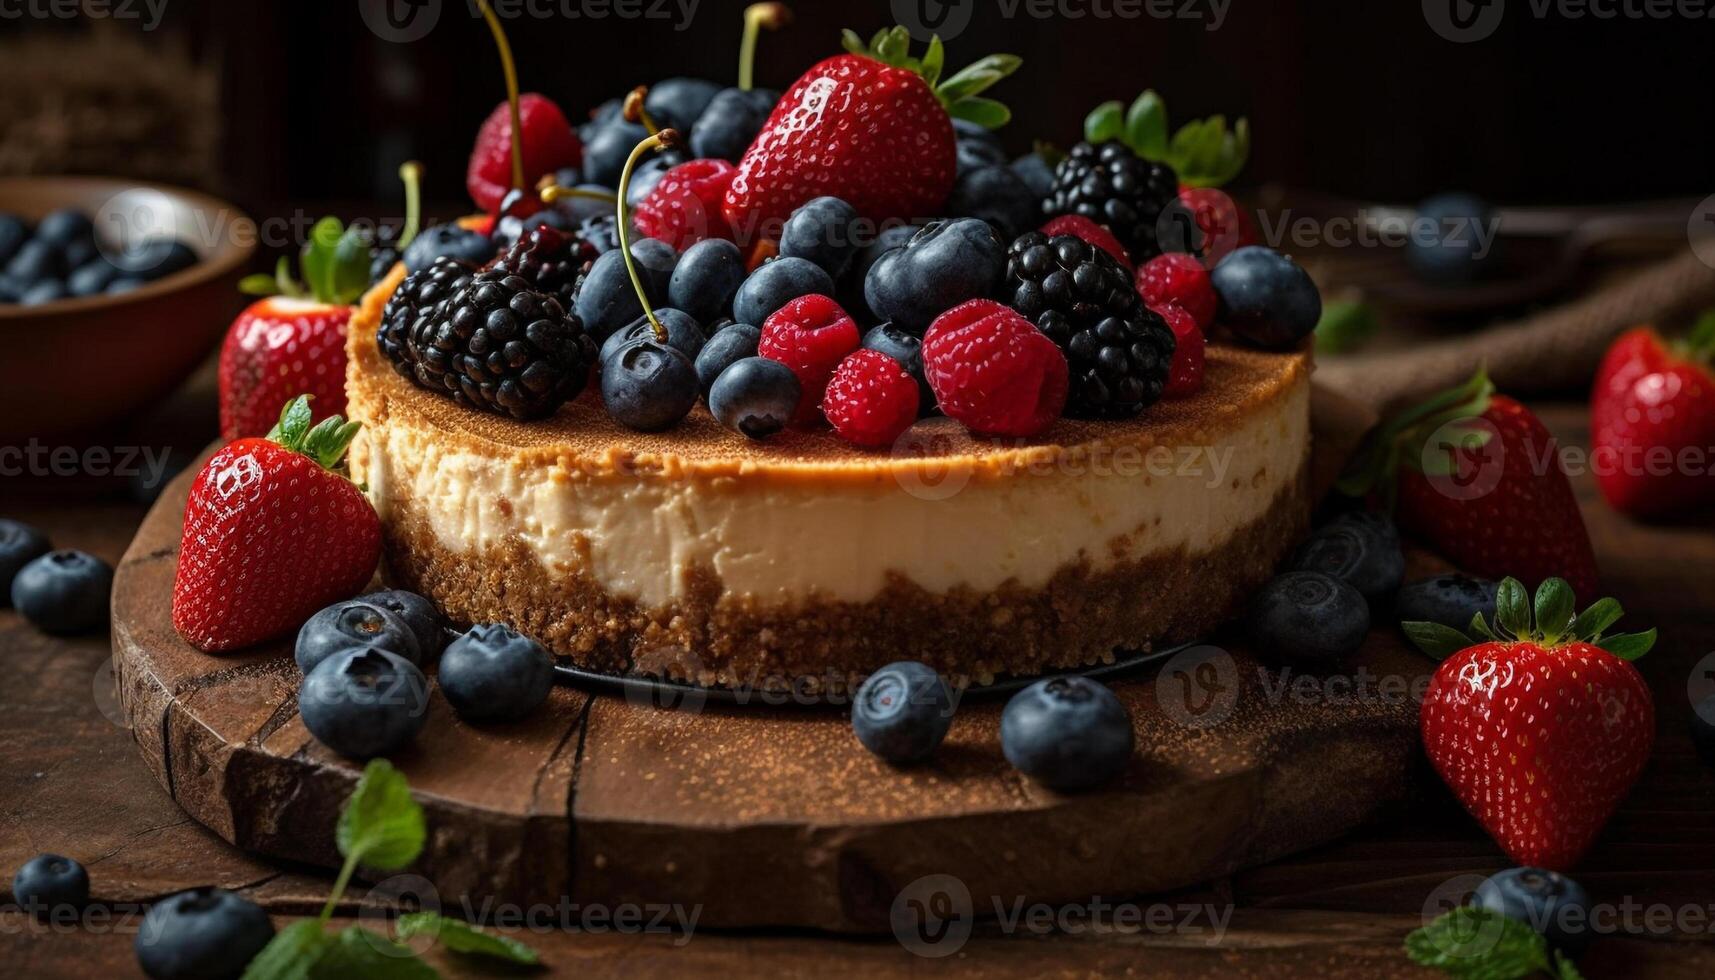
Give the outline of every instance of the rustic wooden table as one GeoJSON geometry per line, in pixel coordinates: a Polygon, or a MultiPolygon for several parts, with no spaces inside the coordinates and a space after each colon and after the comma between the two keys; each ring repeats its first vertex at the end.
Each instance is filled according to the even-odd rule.
{"type": "MultiPolygon", "coordinates": [[[[1421,922],[1425,904],[1461,875],[1485,875],[1507,864],[1499,852],[1425,769],[1418,800],[1338,843],[1182,893],[1136,898],[1133,918],[1104,913],[1092,928],[1075,909],[1062,928],[1039,929],[984,919],[955,955],[931,963],[888,936],[861,938],[700,930],[682,934],[621,934],[610,929],[517,931],[541,951],[552,975],[725,973],[907,975],[938,967],[968,974],[1369,977],[1418,974],[1400,952],[1401,937],[1421,922]]],[[[60,640],[39,635],[8,610],[0,612],[0,868],[8,872],[40,850],[74,855],[90,868],[96,898],[111,914],[72,928],[44,928],[11,909],[0,911],[0,960],[7,975],[39,977],[138,976],[131,945],[140,905],[186,887],[212,883],[241,891],[285,922],[319,908],[331,884],[329,874],[252,857],[224,843],[182,814],[144,766],[110,688],[108,636],[60,640]]],[[[1708,525],[1642,526],[1617,517],[1600,503],[1587,476],[1575,476],[1609,593],[1623,599],[1633,622],[1659,626],[1664,640],[1640,665],[1658,700],[1659,734],[1651,765],[1577,873],[1598,902],[1614,910],[1617,935],[1599,940],[1581,963],[1588,976],[1715,976],[1715,771],[1700,764],[1688,739],[1688,683],[1715,684],[1698,672],[1715,641],[1715,532],[1708,525]]],[[[51,480],[0,488],[0,513],[38,525],[57,542],[117,561],[145,512],[141,504],[62,491],[51,480]]],[[[1567,446],[1587,446],[1582,408],[1544,404],[1542,414],[1567,446]]],[[[477,975],[477,965],[430,953],[447,976],[477,975]]],[[[343,911],[361,915],[361,887],[343,911]]],[[[1030,841],[994,841],[994,846],[1028,848],[1030,841]]]]}

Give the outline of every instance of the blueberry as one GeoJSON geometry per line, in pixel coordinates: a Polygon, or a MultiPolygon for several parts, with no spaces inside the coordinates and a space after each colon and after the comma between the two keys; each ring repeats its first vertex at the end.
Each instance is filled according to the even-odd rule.
{"type": "Polygon", "coordinates": [[[1291,566],[1294,570],[1319,571],[1353,586],[1372,603],[1383,603],[1398,590],[1404,578],[1404,559],[1398,531],[1387,517],[1367,512],[1353,512],[1343,514],[1314,532],[1295,554],[1291,566]]]}
{"type": "Polygon", "coordinates": [[[490,246],[496,254],[509,248],[526,233],[544,225],[565,232],[573,232],[583,220],[556,206],[550,206],[523,216],[507,215],[500,218],[495,224],[490,236],[490,246]]]}
{"type": "Polygon", "coordinates": [[[943,679],[930,667],[914,661],[901,661],[883,667],[871,674],[858,689],[853,702],[852,725],[856,737],[870,752],[892,763],[911,763],[927,759],[943,741],[950,727],[954,712],[951,695],[943,679]]]}
{"type": "Polygon", "coordinates": [[[415,272],[432,265],[437,258],[448,257],[480,266],[491,260],[498,250],[497,245],[487,236],[473,230],[463,228],[452,222],[429,227],[420,232],[405,249],[402,258],[408,270],[415,272]]]}
{"type": "Polygon", "coordinates": [[[416,635],[405,621],[391,611],[362,599],[339,603],[322,609],[305,622],[297,636],[294,653],[295,660],[301,672],[307,675],[332,655],[354,647],[371,646],[385,650],[418,665],[425,661],[416,635]]]}
{"type": "Polygon", "coordinates": [[[621,97],[614,97],[606,100],[590,111],[589,120],[577,127],[581,142],[588,143],[600,127],[620,118],[622,113],[625,99],[621,97]]]}
{"type": "Polygon", "coordinates": [[[1054,181],[1054,169],[1043,157],[1040,152],[1034,152],[1015,159],[1010,165],[1015,174],[1020,177],[1038,199],[1047,198],[1052,192],[1054,181]]]}
{"type": "Polygon", "coordinates": [[[690,145],[695,158],[723,159],[735,162],[741,158],[764,125],[779,99],[779,93],[771,90],[727,88],[721,91],[711,100],[691,132],[690,145]]]}
{"type": "Polygon", "coordinates": [[[889,323],[874,326],[864,334],[861,345],[863,349],[875,350],[888,355],[900,363],[918,383],[920,413],[925,415],[932,411],[935,404],[934,394],[928,384],[921,351],[922,339],[889,323]]]}
{"type": "Polygon", "coordinates": [[[33,561],[49,552],[51,547],[47,536],[32,526],[8,519],[0,519],[0,609],[9,606],[11,602],[11,587],[20,570],[33,561]]]}
{"type": "Polygon", "coordinates": [[[74,270],[88,263],[99,255],[99,251],[93,239],[81,238],[67,243],[62,247],[65,269],[74,270]]]}
{"type": "Polygon", "coordinates": [[[978,123],[956,118],[951,120],[952,126],[956,140],[976,144],[982,144],[995,149],[1001,149],[1001,142],[997,133],[993,130],[978,123]]]}
{"type": "Polygon", "coordinates": [[[1055,790],[1072,791],[1090,788],[1112,779],[1125,769],[1133,750],[1134,736],[1129,713],[1112,690],[1093,680],[1076,675],[1041,680],[1018,692],[1005,706],[1001,721],[1001,742],[1004,755],[1011,765],[1033,780],[1055,790]]]}
{"type": "Polygon", "coordinates": [[[947,211],[955,216],[980,218],[991,224],[1006,242],[1025,232],[1034,229],[1040,222],[1040,197],[1034,194],[1026,183],[1002,162],[969,171],[958,178],[947,204],[947,211]]]}
{"type": "Polygon", "coordinates": [[[673,77],[661,81],[650,87],[644,101],[644,110],[662,129],[673,128],[684,134],[692,132],[711,102],[722,90],[723,86],[705,79],[682,77],[673,77]]]}
{"type": "Polygon", "coordinates": [[[695,359],[694,366],[698,376],[700,391],[706,400],[709,396],[714,382],[729,367],[740,360],[756,356],[760,338],[760,328],[746,324],[734,324],[713,334],[695,359]]]}
{"type": "Polygon", "coordinates": [[[60,301],[70,296],[65,284],[57,279],[46,279],[37,281],[23,292],[18,300],[21,306],[39,306],[60,301]]]}
{"type": "Polygon", "coordinates": [[[670,277],[667,294],[668,305],[684,311],[701,323],[709,323],[731,311],[733,299],[747,275],[744,258],[737,245],[725,239],[711,238],[693,244],[683,252],[670,277]]]}
{"type": "Polygon", "coordinates": [[[1275,658],[1315,667],[1335,667],[1357,652],[1368,633],[1370,620],[1368,603],[1354,587],[1320,572],[1295,571],[1281,574],[1265,585],[1255,597],[1250,619],[1251,634],[1258,645],[1275,658]]]}
{"type": "Polygon", "coordinates": [[[625,346],[602,365],[601,390],[604,405],[615,420],[632,429],[645,432],[663,431],[683,420],[697,403],[698,395],[697,375],[691,361],[679,350],[646,339],[625,346]]]}
{"type": "Polygon", "coordinates": [[[120,270],[102,258],[96,258],[75,269],[66,279],[66,289],[71,296],[81,297],[100,295],[120,274],[120,270]]]}
{"type": "Polygon", "coordinates": [[[40,220],[35,231],[35,239],[63,248],[74,241],[94,239],[94,224],[86,213],[72,208],[63,208],[49,213],[40,220]]]}
{"type": "Polygon", "coordinates": [[[149,281],[157,280],[192,267],[200,261],[198,254],[191,246],[181,240],[156,237],[127,248],[114,259],[114,263],[125,274],[149,281]]]}
{"type": "Polygon", "coordinates": [[[14,901],[23,909],[44,920],[58,920],[81,911],[89,902],[90,882],[86,869],[77,861],[55,854],[43,853],[29,860],[18,869],[12,881],[14,901]]]}
{"type": "Polygon", "coordinates": [[[1495,620],[1498,585],[1493,581],[1475,578],[1458,573],[1450,573],[1406,584],[1397,593],[1394,606],[1395,617],[1401,622],[1433,622],[1464,632],[1468,631],[1475,615],[1481,614],[1485,621],[1492,624],[1495,620]]]}
{"type": "MultiPolygon", "coordinates": [[[[595,259],[575,302],[575,311],[593,337],[603,341],[612,333],[635,322],[644,312],[628,273],[623,253],[615,249],[595,259]]],[[[631,242],[631,252],[645,291],[654,305],[665,301],[672,272],[677,263],[678,253],[670,246],[656,239],[644,238],[631,242]]]]}
{"type": "MultiPolygon", "coordinates": [[[[697,321],[682,311],[670,308],[655,309],[656,318],[667,331],[668,337],[667,343],[693,361],[703,348],[706,337],[697,321]]],[[[638,341],[655,337],[653,324],[645,317],[640,316],[632,324],[609,335],[601,346],[598,364],[603,364],[620,350],[638,341]]]]}
{"type": "Polygon", "coordinates": [[[5,268],[5,274],[25,288],[41,280],[58,277],[65,272],[63,254],[58,247],[40,239],[29,239],[18,249],[5,268]]]}
{"type": "Polygon", "coordinates": [[[578,228],[578,235],[594,246],[600,254],[618,249],[617,216],[611,209],[604,213],[586,218],[578,228]]]}
{"type": "Polygon", "coordinates": [[[753,439],[764,439],[784,429],[794,415],[801,393],[800,382],[790,369],[782,363],[761,357],[748,357],[737,361],[723,371],[712,384],[708,397],[711,414],[727,428],[753,439]]]}
{"type": "Polygon", "coordinates": [[[956,175],[962,177],[976,170],[994,166],[1007,166],[1006,152],[996,143],[962,138],[956,141],[956,175]]]}
{"type": "Polygon", "coordinates": [[[574,187],[580,184],[583,180],[581,168],[574,166],[564,166],[555,170],[553,176],[555,184],[564,187],[574,187]]]}
{"type": "Polygon", "coordinates": [[[1496,224],[1493,210],[1487,202],[1473,195],[1461,193],[1446,193],[1429,198],[1418,206],[1416,218],[1407,241],[1406,254],[1408,265],[1417,276],[1425,281],[1440,284],[1466,283],[1481,277],[1496,264],[1496,224]]]}
{"type": "Polygon", "coordinates": [[[1706,765],[1715,766],[1715,694],[1711,694],[1696,704],[1689,720],[1691,733],[1695,748],[1706,765]]]}
{"type": "Polygon", "coordinates": [[[113,574],[107,563],[82,551],[58,550],[35,558],[18,571],[11,583],[11,603],[26,619],[44,632],[59,635],[74,635],[103,628],[107,622],[113,574]]]}
{"type": "Polygon", "coordinates": [[[240,977],[253,958],[274,938],[275,930],[268,916],[259,906],[225,889],[206,886],[168,896],[153,905],[143,919],[134,941],[135,954],[143,971],[154,980],[223,980],[240,977]]]}
{"type": "Polygon", "coordinates": [[[146,281],[138,277],[122,275],[111,282],[104,291],[104,295],[121,295],[132,292],[147,285],[146,281]]]}
{"type": "Polygon", "coordinates": [[[874,316],[920,336],[939,315],[969,299],[992,296],[1006,266],[1006,248],[987,221],[974,218],[933,221],[915,233],[906,244],[880,255],[865,280],[865,298],[874,316]]]}
{"type": "Polygon", "coordinates": [[[0,267],[5,266],[30,236],[29,229],[25,222],[16,214],[0,212],[0,267]]]}
{"type": "Polygon", "coordinates": [[[803,258],[784,257],[769,261],[750,274],[740,287],[734,299],[733,314],[739,322],[765,325],[768,317],[794,299],[808,295],[834,295],[833,279],[819,266],[803,258]]]}
{"type": "MultiPolygon", "coordinates": [[[[613,217],[615,213],[612,201],[594,197],[577,196],[561,198],[553,205],[555,210],[568,216],[573,219],[573,230],[591,219],[604,216],[613,217]]],[[[577,190],[614,197],[618,194],[614,188],[588,182],[562,185],[577,190]]]]}
{"type": "Polygon", "coordinates": [[[1578,882],[1554,871],[1532,867],[1519,867],[1496,873],[1477,886],[1473,902],[1475,906],[1526,924],[1554,947],[1575,956],[1586,946],[1590,937],[1590,902],[1588,894],[1578,882]]]}
{"type": "Polygon", "coordinates": [[[4,273],[0,273],[0,303],[16,303],[22,293],[22,289],[18,283],[4,273]]]}
{"type": "Polygon", "coordinates": [[[414,739],[425,723],[428,705],[428,683],[422,671],[407,659],[376,647],[351,647],[328,656],[305,677],[299,689],[299,713],[307,729],[318,740],[340,755],[359,760],[392,754],[414,739]]]}
{"type": "Polygon", "coordinates": [[[806,259],[821,267],[835,280],[839,279],[851,265],[860,244],[854,237],[854,225],[860,215],[851,205],[837,197],[826,196],[813,199],[794,210],[783,227],[779,242],[780,256],[806,259]]]}
{"type": "Polygon", "coordinates": [[[891,249],[905,245],[921,227],[914,225],[892,225],[882,229],[859,249],[847,274],[846,281],[853,284],[860,300],[867,274],[881,256],[891,249]]]}
{"type": "Polygon", "coordinates": [[[1320,293],[1308,274],[1290,259],[1263,246],[1247,246],[1234,251],[1219,262],[1210,276],[1219,301],[1219,317],[1240,340],[1260,348],[1280,350],[1293,347],[1313,331],[1320,317],[1322,307],[1320,293]]]}
{"type": "Polygon", "coordinates": [[[541,644],[503,624],[479,624],[447,646],[437,675],[444,695],[460,717],[468,721],[519,720],[534,711],[547,697],[553,683],[553,658],[541,644]]]}
{"type": "Polygon", "coordinates": [[[606,186],[617,187],[628,157],[638,144],[648,137],[648,131],[641,125],[627,122],[617,116],[592,125],[583,147],[583,167],[585,179],[606,186]]]}
{"type": "Polygon", "coordinates": [[[646,198],[659,182],[666,172],[683,163],[688,159],[682,152],[668,150],[655,152],[640,162],[634,169],[627,191],[626,203],[629,208],[635,208],[646,198]]]}
{"type": "Polygon", "coordinates": [[[362,596],[360,601],[385,609],[401,619],[411,631],[416,640],[421,659],[417,661],[420,665],[429,663],[439,656],[447,641],[445,622],[438,609],[426,597],[403,590],[387,590],[362,596]]]}

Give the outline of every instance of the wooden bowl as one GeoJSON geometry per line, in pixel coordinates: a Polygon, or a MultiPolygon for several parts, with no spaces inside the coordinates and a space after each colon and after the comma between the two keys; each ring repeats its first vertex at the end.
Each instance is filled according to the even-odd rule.
{"type": "Polygon", "coordinates": [[[144,408],[176,387],[209,353],[244,302],[235,284],[256,249],[255,223],[230,203],[189,190],[106,178],[48,177],[44,178],[0,178],[0,209],[33,221],[58,208],[75,207],[91,215],[104,248],[156,234],[176,235],[200,255],[198,264],[125,294],[69,299],[33,308],[0,304],[0,362],[6,365],[0,389],[0,443],[17,443],[30,438],[93,433],[144,408]]]}

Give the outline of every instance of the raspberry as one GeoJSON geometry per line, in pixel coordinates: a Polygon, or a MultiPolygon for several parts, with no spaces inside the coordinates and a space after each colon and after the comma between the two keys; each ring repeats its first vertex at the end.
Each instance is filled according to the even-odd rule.
{"type": "Polygon", "coordinates": [[[976,433],[1026,438],[1042,432],[1062,414],[1068,392],[1068,365],[1058,346],[1020,314],[998,302],[978,299],[967,302],[939,316],[925,335],[922,348],[927,378],[942,411],[976,433]]]}
{"type": "Polygon", "coordinates": [[[1112,256],[1129,272],[1133,271],[1134,265],[1124,247],[1108,229],[1088,218],[1081,215],[1065,215],[1049,220],[1038,231],[1051,238],[1063,235],[1073,235],[1092,245],[1102,249],[1112,256]]]}
{"type": "Polygon", "coordinates": [[[1201,188],[1182,188],[1179,193],[1176,206],[1189,212],[1199,232],[1199,240],[1195,243],[1196,251],[1211,268],[1237,248],[1259,244],[1259,238],[1254,222],[1228,195],[1216,188],[1205,187],[1201,188]]]}
{"type": "Polygon", "coordinates": [[[1176,344],[1167,382],[1163,390],[1163,398],[1180,398],[1194,394],[1202,388],[1206,344],[1204,334],[1193,316],[1182,307],[1170,303],[1151,308],[1165,320],[1175,335],[1176,344]]]}
{"type": "Polygon", "coordinates": [[[1154,257],[1137,270],[1136,286],[1146,305],[1158,312],[1162,306],[1177,306],[1192,316],[1198,328],[1205,330],[1212,326],[1216,315],[1217,299],[1207,268],[1195,257],[1184,253],[1169,253],[1154,257]]]}
{"type": "Polygon", "coordinates": [[[844,357],[858,348],[861,338],[856,324],[837,302],[827,296],[813,294],[794,299],[766,319],[758,346],[759,355],[785,364],[799,380],[801,388],[800,400],[792,422],[797,425],[812,425],[818,417],[823,395],[836,368],[844,357]]]}
{"type": "MultiPolygon", "coordinates": [[[[579,166],[582,161],[582,145],[563,113],[553,101],[537,93],[525,93],[519,99],[524,187],[531,187],[542,176],[563,167],[579,166]]],[[[484,212],[494,212],[512,185],[511,154],[511,125],[509,105],[503,101],[481,125],[467,168],[466,186],[474,202],[484,212]]]]}
{"type": "Polygon", "coordinates": [[[825,391],[822,409],[829,422],[841,437],[854,445],[871,448],[888,446],[912,425],[918,415],[919,395],[916,382],[897,360],[879,351],[865,349],[849,354],[837,367],[825,391]]]}
{"type": "Polygon", "coordinates": [[[707,238],[733,239],[733,229],[723,214],[721,205],[727,190],[738,171],[731,163],[721,160],[698,159],[686,162],[667,171],[634,211],[634,226],[644,235],[662,240],[680,250],[707,238]]]}

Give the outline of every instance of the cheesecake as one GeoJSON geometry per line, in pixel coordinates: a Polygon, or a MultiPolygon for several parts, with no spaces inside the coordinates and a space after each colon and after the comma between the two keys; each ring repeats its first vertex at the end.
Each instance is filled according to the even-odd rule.
{"type": "Polygon", "coordinates": [[[1110,662],[1118,651],[1148,651],[1206,636],[1267,579],[1309,525],[1310,354],[1210,345],[1202,391],[1119,422],[1062,419],[1034,439],[1004,440],[974,436],[947,418],[925,418],[888,450],[858,450],[825,431],[793,431],[756,443],[722,427],[701,408],[666,434],[623,429],[589,390],[548,419],[523,423],[466,407],[409,383],[378,352],[375,337],[384,304],[404,275],[400,266],[365,296],[349,330],[348,411],[363,426],[351,453],[351,470],[382,518],[387,580],[430,597],[454,622],[507,622],[583,668],[730,686],[838,690],[893,660],[919,660],[947,675],[977,683],[1110,662]]]}

